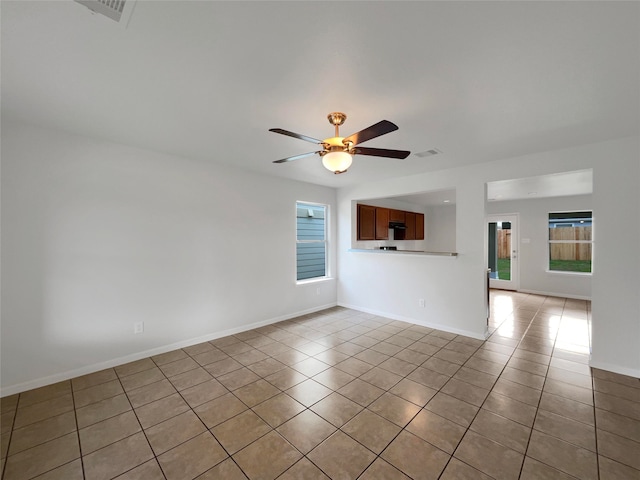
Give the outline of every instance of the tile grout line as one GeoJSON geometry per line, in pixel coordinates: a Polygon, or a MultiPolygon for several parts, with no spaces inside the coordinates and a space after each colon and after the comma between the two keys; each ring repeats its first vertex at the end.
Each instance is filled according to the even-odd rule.
{"type": "Polygon", "coordinates": [[[9,458],[9,453],[11,446],[11,442],[13,438],[14,429],[16,420],[18,415],[18,408],[20,404],[20,398],[23,394],[19,392],[15,408],[15,413],[12,420],[11,425],[11,429],[9,432],[9,442],[7,446],[7,451],[3,466],[2,472],[0,472],[0,480],[4,480],[6,472],[9,458]]]}
{"type": "MultiPolygon", "coordinates": [[[[454,458],[459,461],[468,465],[475,470],[476,470],[482,473],[485,473],[469,464],[455,457],[455,453],[463,439],[469,431],[472,424],[475,419],[480,411],[486,400],[486,399],[491,392],[491,390],[489,390],[489,392],[485,398],[482,403],[478,408],[478,410],[474,416],[474,418],[470,421],[468,426],[465,429],[465,431],[460,438],[460,439],[457,443],[451,454],[449,454],[449,458],[446,463],[444,467],[440,473],[438,477],[439,478],[443,475],[451,461],[454,458]]],[[[488,340],[487,338],[474,352],[467,360],[464,364],[462,364],[456,372],[457,373],[460,369],[466,365],[466,364],[471,358],[476,353],[485,345],[488,340]]],[[[438,391],[439,392],[448,384],[451,379],[453,379],[453,375],[438,391]]],[[[494,388],[493,387],[500,377],[500,375],[497,375],[494,384],[492,385],[492,389],[494,388]]],[[[501,371],[502,372],[506,367],[506,363],[505,366],[501,371]]],[[[476,370],[471,367],[466,367],[474,370],[476,370]]],[[[458,400],[463,401],[465,400],[462,400],[458,399],[458,400]]],[[[468,384],[474,386],[476,385],[468,384]]],[[[454,397],[452,398],[456,398],[458,397],[454,397]]],[[[485,373],[487,372],[482,372],[485,373]]],[[[463,380],[458,380],[461,381],[463,380]]],[[[467,383],[469,382],[464,382],[467,383]]],[[[455,423],[457,422],[452,422],[455,423]]],[[[449,452],[444,452],[447,453],[449,452]]]]}
{"type": "Polygon", "coordinates": [[[598,480],[600,479],[600,459],[598,433],[598,423],[596,411],[596,391],[595,380],[593,375],[593,371],[590,369],[592,373],[591,377],[592,389],[593,408],[594,424],[594,431],[596,454],[596,460],[597,476],[598,480]]]}
{"type": "Polygon", "coordinates": [[[82,445],[80,437],[80,428],[78,422],[76,405],[75,392],[73,385],[72,379],[70,379],[69,383],[71,391],[72,403],[74,415],[74,422],[75,422],[79,456],[82,474],[84,479],[86,478],[85,471],[83,454],[82,453],[82,445]]]}
{"type": "MultiPolygon", "coordinates": [[[[121,376],[117,372],[114,367],[114,372],[121,386],[126,399],[140,427],[140,431],[142,432],[147,443],[150,449],[154,459],[159,468],[162,475],[166,480],[166,475],[160,464],[153,448],[151,445],[145,430],[133,405],[122,382],[121,376]]],[[[140,464],[132,467],[132,468],[124,472],[119,473],[118,475],[122,475],[135,469],[147,462],[148,460],[140,464]]],[[[136,432],[124,438],[129,438],[132,436],[137,434],[139,432],[136,432]]],[[[168,380],[166,376],[163,371],[159,369],[164,376],[168,380]]],[[[151,360],[156,366],[158,368],[157,363],[156,365],[152,358],[151,360]]],[[[111,445],[117,443],[117,441],[112,443],[108,445],[111,445]]],[[[101,448],[105,448],[107,445],[101,448]]]]}
{"type": "MultiPolygon", "coordinates": [[[[548,378],[549,369],[551,368],[551,362],[554,357],[554,352],[556,348],[557,338],[560,332],[565,308],[566,310],[566,298],[563,306],[563,311],[560,315],[560,324],[554,338],[554,345],[552,348],[550,358],[550,362],[547,366],[547,371],[544,377],[543,385],[541,391],[541,395],[536,408],[536,415],[534,418],[534,424],[532,425],[528,443],[527,444],[527,452],[530,442],[530,438],[535,428],[535,422],[537,419],[540,409],[542,394],[548,378]]],[[[540,460],[534,459],[537,461],[549,467],[559,471],[573,478],[578,478],[559,469],[540,460]]],[[[577,448],[584,448],[580,446],[568,441],[550,434],[542,432],[559,440],[567,443],[577,448]]],[[[595,453],[596,459],[596,466],[598,467],[598,458],[597,443],[595,453]]],[[[594,424],[595,422],[595,399],[594,401],[593,407],[594,413],[594,424]]],[[[531,325],[531,323],[523,335],[523,339],[531,325]]],[[[539,311],[537,311],[531,322],[533,322],[539,311]]],[[[599,468],[598,468],[596,474],[599,479],[599,468]]],[[[592,395],[595,395],[595,391],[592,387],[592,395]]],[[[590,376],[593,384],[593,375],[591,374],[590,376]]],[[[562,399],[567,397],[561,396],[562,399]]],[[[597,440],[597,434],[596,436],[596,442],[597,440]]]]}
{"type": "MultiPolygon", "coordinates": [[[[545,386],[548,376],[550,365],[553,358],[553,352],[559,331],[559,327],[554,336],[554,345],[552,348],[549,360],[549,364],[547,364],[543,382],[541,387],[540,394],[536,407],[536,411],[528,437],[522,464],[519,475],[519,479],[522,475],[522,473],[529,449],[529,447],[540,409],[540,405],[545,386]]],[[[529,330],[533,322],[540,311],[540,309],[538,309],[532,319],[524,333],[522,338],[524,338],[529,330]]],[[[554,468],[550,464],[549,467],[554,468]]],[[[563,312],[564,310],[564,303],[563,305],[563,312]]],[[[519,346],[522,339],[518,344],[519,346]]],[[[560,317],[562,318],[562,313],[560,317]]]]}
{"type": "MultiPolygon", "coordinates": [[[[595,401],[595,396],[594,379],[591,368],[589,377],[590,376],[592,384],[592,391],[593,403],[592,407],[594,420],[594,435],[596,443],[595,447],[596,449],[594,453],[596,458],[596,476],[598,480],[600,478],[599,459],[599,454],[597,446],[597,432],[596,428],[595,401]]],[[[556,348],[557,337],[560,332],[563,319],[564,315],[565,306],[563,306],[563,311],[560,316],[560,327],[559,327],[554,340],[554,344],[550,358],[550,362],[547,369],[547,373],[544,377],[543,388],[542,392],[544,393],[544,385],[546,385],[548,377],[548,372],[551,367],[551,362],[555,356],[553,354],[556,348]]],[[[553,437],[563,442],[565,442],[577,448],[585,449],[578,445],[568,441],[545,432],[540,432],[553,437]]],[[[545,465],[549,467],[560,471],[565,474],[574,478],[578,478],[575,476],[546,463],[536,459],[536,460],[545,465]]],[[[538,403],[538,405],[534,422],[531,433],[533,433],[535,422],[537,418],[540,407],[541,397],[538,403]]],[[[565,396],[559,395],[562,398],[566,398],[565,396]]],[[[558,368],[565,370],[560,367],[553,367],[558,368]]],[[[576,402],[583,403],[576,400],[576,402]]],[[[555,358],[561,358],[560,356],[555,358]]],[[[580,423],[584,423],[577,420],[580,423]]]]}
{"type": "MultiPolygon", "coordinates": [[[[450,455],[449,460],[448,460],[439,477],[440,478],[453,458],[455,458],[460,461],[468,465],[478,471],[486,475],[489,475],[477,468],[455,457],[455,454],[464,438],[470,430],[470,428],[485,402],[488,397],[492,392],[495,385],[506,368],[508,361],[507,361],[502,369],[501,368],[500,374],[496,375],[496,379],[492,386],[487,395],[480,406],[479,406],[477,411],[474,416],[469,423],[457,444],[453,451],[450,455]]],[[[494,330],[494,331],[488,338],[483,341],[482,345],[475,350],[474,354],[484,347],[489,340],[495,333],[499,327],[494,330]]],[[[471,358],[470,356],[467,360],[460,368],[464,367],[471,358]]],[[[441,388],[439,391],[443,388],[448,384],[450,380],[448,380],[441,388]]],[[[514,348],[514,353],[517,348],[518,344],[519,346],[520,340],[514,348]]],[[[509,358],[509,360],[513,357],[513,351],[509,358]]],[[[500,325],[506,321],[506,317],[505,319],[500,325]]],[[[471,367],[466,367],[471,369],[476,370],[471,367]]],[[[524,462],[524,454],[523,456],[523,464],[524,462]]],[[[521,467],[522,469],[522,464],[521,467]]]]}
{"type": "MultiPolygon", "coordinates": [[[[184,397],[181,392],[181,391],[176,388],[173,384],[170,379],[170,377],[166,377],[166,376],[162,370],[159,365],[155,364],[165,376],[165,377],[172,385],[176,390],[176,391],[189,408],[189,409],[198,419],[201,422],[205,429],[205,431],[209,433],[221,447],[227,456],[227,457],[222,460],[210,468],[199,474],[198,473],[198,477],[217,467],[219,465],[228,459],[231,459],[234,463],[247,478],[248,478],[248,476],[237,463],[236,461],[226,448],[215,435],[213,431],[212,431],[215,426],[212,427],[213,428],[208,428],[208,427],[200,417],[194,409],[184,397]]],[[[247,405],[238,397],[225,385],[220,382],[217,383],[219,383],[227,390],[227,394],[230,394],[232,395],[246,406],[250,411],[251,409],[252,408],[247,405]]],[[[192,437],[176,445],[175,445],[168,450],[166,451],[169,451],[192,440],[198,436],[197,434],[195,437],[192,437]]],[[[247,410],[244,411],[239,413],[233,416],[226,420],[224,421],[226,422],[227,421],[232,419],[247,411],[247,410]]],[[[157,456],[155,456],[157,463],[158,461],[158,463],[166,478],[166,475],[160,464],[160,463],[157,456]]],[[[198,363],[189,353],[185,351],[184,353],[190,358],[194,360],[197,364],[198,363]]],[[[261,435],[260,437],[251,442],[243,448],[245,448],[255,441],[256,441],[263,437],[264,435],[261,435]]],[[[199,367],[200,368],[204,368],[202,365],[198,364],[199,365],[192,370],[194,370],[199,367]]],[[[227,353],[223,351],[229,358],[233,358],[233,356],[228,354],[227,353]]],[[[217,380],[215,376],[213,376],[210,372],[206,371],[212,376],[212,378],[217,380]]],[[[236,370],[240,370],[242,368],[246,368],[246,367],[243,363],[243,366],[236,370]]],[[[158,425],[163,422],[169,420],[169,419],[162,421],[155,425],[158,425]]],[[[167,362],[165,365],[174,362],[167,362]]],[[[152,447],[152,451],[155,455],[155,452],[152,447]]],[[[217,425],[216,426],[220,425],[224,422],[222,422],[217,425]]],[[[240,340],[240,342],[247,343],[241,340],[240,340]]],[[[179,349],[183,351],[185,350],[183,349],[179,349]]],[[[268,432],[264,434],[268,434],[270,432],[268,432]]],[[[145,430],[143,427],[143,431],[145,431],[145,430]]],[[[226,373],[230,373],[232,372],[228,372],[226,373]]],[[[146,432],[145,432],[145,436],[146,436],[146,432]]],[[[167,452],[163,452],[163,454],[165,453],[167,452]]],[[[211,342],[206,342],[209,343],[211,342]]],[[[256,347],[251,347],[254,348],[256,347]]],[[[180,360],[175,360],[178,361],[180,360]]],[[[186,372],[181,372],[184,373],[186,372]]],[[[201,382],[204,383],[206,382],[201,382]]],[[[238,387],[241,388],[243,387],[238,387]]],[[[175,417],[170,417],[173,418],[175,417]]]]}

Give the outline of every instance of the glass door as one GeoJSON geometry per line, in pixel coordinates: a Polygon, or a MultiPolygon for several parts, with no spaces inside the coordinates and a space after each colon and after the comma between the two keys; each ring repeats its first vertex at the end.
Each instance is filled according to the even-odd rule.
{"type": "Polygon", "coordinates": [[[518,219],[517,215],[494,215],[487,218],[488,249],[488,258],[489,280],[490,288],[494,288],[510,290],[517,290],[518,286],[518,231],[517,229],[518,219]]]}

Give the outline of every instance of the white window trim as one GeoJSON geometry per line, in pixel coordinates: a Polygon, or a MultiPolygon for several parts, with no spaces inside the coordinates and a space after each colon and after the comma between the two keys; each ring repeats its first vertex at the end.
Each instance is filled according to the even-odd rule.
{"type": "Polygon", "coordinates": [[[296,267],[294,271],[294,278],[297,285],[300,285],[312,283],[323,282],[331,279],[329,268],[330,263],[329,258],[329,221],[330,213],[330,206],[327,204],[316,202],[297,200],[294,206],[296,210],[294,217],[295,227],[295,247],[300,243],[325,243],[325,275],[306,279],[298,280],[297,277],[297,248],[294,249],[294,263],[296,267]],[[297,223],[297,204],[304,204],[324,207],[325,211],[324,226],[324,240],[298,240],[297,223]]]}
{"type": "Polygon", "coordinates": [[[592,271],[590,272],[574,272],[570,271],[554,270],[548,270],[550,269],[545,270],[546,273],[551,274],[565,275],[574,276],[592,276],[593,272],[593,260],[592,262],[592,271]]]}
{"type": "Polygon", "coordinates": [[[547,232],[547,244],[546,267],[545,272],[551,274],[582,276],[592,276],[594,270],[595,230],[593,227],[594,223],[593,216],[593,210],[588,209],[579,210],[575,209],[573,210],[568,210],[558,211],[556,210],[547,212],[546,224],[547,232]],[[591,212],[592,226],[591,240],[553,240],[549,239],[549,215],[553,213],[570,213],[573,212],[591,212]],[[553,244],[589,244],[592,246],[591,251],[591,272],[577,272],[558,270],[550,270],[550,246],[553,244]]]}
{"type": "Polygon", "coordinates": [[[300,285],[325,282],[332,280],[332,277],[326,275],[322,277],[317,277],[306,279],[300,280],[296,280],[296,284],[300,285]]]}

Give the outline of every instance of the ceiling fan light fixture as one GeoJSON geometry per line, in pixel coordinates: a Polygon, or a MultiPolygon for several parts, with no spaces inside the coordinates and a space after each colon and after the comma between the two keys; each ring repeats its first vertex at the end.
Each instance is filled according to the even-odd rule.
{"type": "Polygon", "coordinates": [[[351,165],[353,160],[351,155],[344,151],[333,151],[329,152],[322,156],[322,162],[324,167],[336,174],[345,172],[351,165]]]}
{"type": "Polygon", "coordinates": [[[317,154],[321,156],[324,167],[335,174],[345,173],[352,163],[354,155],[373,156],[391,158],[404,159],[411,153],[408,151],[361,147],[360,144],[399,129],[396,125],[387,120],[383,120],[345,138],[340,136],[339,129],[346,119],[346,114],[339,112],[333,112],[328,115],[328,120],[335,128],[335,136],[321,140],[279,128],[273,128],[268,131],[299,139],[322,146],[322,150],[292,156],[277,160],[272,163],[285,163],[317,154]]]}

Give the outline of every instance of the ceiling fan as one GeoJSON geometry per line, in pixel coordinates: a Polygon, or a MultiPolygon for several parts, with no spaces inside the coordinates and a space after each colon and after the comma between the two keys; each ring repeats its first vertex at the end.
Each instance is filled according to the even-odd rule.
{"type": "Polygon", "coordinates": [[[321,140],[278,128],[273,128],[268,131],[296,138],[323,146],[323,150],[301,154],[274,161],[273,163],[283,163],[319,154],[325,167],[336,174],[345,173],[352,163],[352,158],[355,154],[401,159],[405,159],[410,153],[409,151],[361,147],[359,145],[369,140],[394,131],[398,129],[396,125],[386,119],[347,137],[340,137],[339,128],[347,118],[346,114],[339,112],[332,112],[327,117],[329,121],[335,128],[335,136],[321,140]]]}

